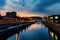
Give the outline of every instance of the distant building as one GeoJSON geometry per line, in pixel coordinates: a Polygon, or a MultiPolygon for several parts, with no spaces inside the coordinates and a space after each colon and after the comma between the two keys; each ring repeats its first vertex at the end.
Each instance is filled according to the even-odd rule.
{"type": "Polygon", "coordinates": [[[16,12],[6,12],[6,16],[9,17],[15,18],[16,16],[16,12]]]}
{"type": "Polygon", "coordinates": [[[30,17],[34,19],[32,20],[38,20],[39,21],[43,18],[39,17],[35,16],[36,17],[30,17]]]}
{"type": "Polygon", "coordinates": [[[4,19],[3,18],[0,13],[0,19],[4,19]]]}
{"type": "Polygon", "coordinates": [[[51,22],[56,23],[60,23],[60,15],[52,15],[48,17],[51,22]]]}

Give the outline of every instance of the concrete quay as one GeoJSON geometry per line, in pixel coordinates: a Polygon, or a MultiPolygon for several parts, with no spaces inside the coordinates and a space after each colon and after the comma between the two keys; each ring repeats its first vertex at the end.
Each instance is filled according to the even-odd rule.
{"type": "Polygon", "coordinates": [[[17,33],[27,27],[30,26],[30,25],[36,23],[34,22],[29,22],[19,25],[7,28],[8,29],[0,30],[0,40],[4,40],[17,33]]]}
{"type": "Polygon", "coordinates": [[[59,33],[60,35],[60,24],[52,23],[50,23],[46,21],[42,21],[46,26],[59,33]]]}
{"type": "Polygon", "coordinates": [[[23,22],[19,23],[12,23],[4,24],[0,24],[0,30],[6,29],[10,27],[12,27],[23,24],[28,23],[33,23],[31,22],[23,22]]]}

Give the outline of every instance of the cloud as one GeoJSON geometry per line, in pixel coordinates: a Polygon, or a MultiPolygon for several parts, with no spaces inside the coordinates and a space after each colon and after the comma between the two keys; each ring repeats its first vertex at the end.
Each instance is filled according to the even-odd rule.
{"type": "Polygon", "coordinates": [[[5,0],[0,0],[0,10],[2,10],[5,5],[5,0]]]}
{"type": "Polygon", "coordinates": [[[57,14],[60,14],[60,3],[55,3],[57,4],[52,5],[45,10],[49,13],[57,14]]]}
{"type": "Polygon", "coordinates": [[[22,5],[18,4],[17,1],[13,0],[6,0],[6,4],[5,5],[4,10],[13,11],[21,11],[25,9],[22,5]]]}
{"type": "Polygon", "coordinates": [[[51,15],[54,11],[54,13],[60,13],[60,5],[59,7],[60,3],[59,4],[60,0],[6,0],[6,3],[4,7],[4,10],[13,11],[24,11],[37,12],[41,12],[46,14],[50,13],[51,15]],[[57,6],[58,6],[58,7],[57,8],[57,6]]]}
{"type": "Polygon", "coordinates": [[[47,16],[41,13],[34,13],[26,11],[23,12],[17,12],[17,16],[23,17],[27,17],[38,16],[40,17],[47,16]],[[23,16],[23,14],[24,14],[24,15],[23,16]]]}
{"type": "Polygon", "coordinates": [[[34,10],[32,11],[39,12],[45,12],[46,8],[59,2],[60,2],[60,0],[42,0],[38,2],[35,6],[34,10]]]}
{"type": "Polygon", "coordinates": [[[6,4],[4,8],[4,10],[9,10],[18,11],[22,11],[29,10],[30,11],[34,9],[34,6],[40,1],[34,0],[6,0],[6,4]]]}

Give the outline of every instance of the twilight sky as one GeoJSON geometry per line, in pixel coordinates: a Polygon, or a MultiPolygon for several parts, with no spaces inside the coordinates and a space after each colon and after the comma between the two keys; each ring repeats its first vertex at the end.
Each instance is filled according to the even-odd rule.
{"type": "Polygon", "coordinates": [[[24,11],[22,12],[27,11],[37,14],[38,13],[40,13],[44,15],[49,15],[56,14],[60,14],[60,0],[0,0],[0,10],[15,11],[21,11],[19,12],[24,11]]]}

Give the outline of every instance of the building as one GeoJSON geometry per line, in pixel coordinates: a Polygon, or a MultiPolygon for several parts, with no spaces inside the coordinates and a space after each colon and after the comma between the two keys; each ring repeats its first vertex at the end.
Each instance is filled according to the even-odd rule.
{"type": "Polygon", "coordinates": [[[16,12],[6,12],[6,16],[9,17],[15,18],[16,16],[16,12]]]}
{"type": "Polygon", "coordinates": [[[52,15],[48,17],[51,22],[56,23],[60,23],[60,15],[52,15]]]}
{"type": "Polygon", "coordinates": [[[3,18],[0,13],[0,19],[4,19],[3,18]]]}

